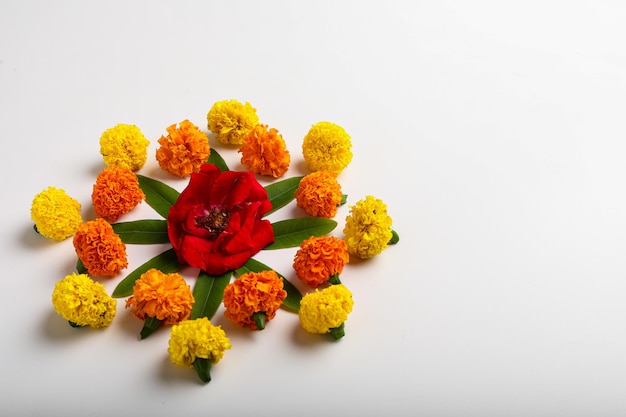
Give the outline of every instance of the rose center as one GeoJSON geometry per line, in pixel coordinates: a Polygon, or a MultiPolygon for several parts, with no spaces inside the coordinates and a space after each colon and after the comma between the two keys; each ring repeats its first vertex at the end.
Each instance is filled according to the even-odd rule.
{"type": "Polygon", "coordinates": [[[205,229],[212,237],[216,237],[225,230],[229,223],[230,216],[230,212],[223,208],[214,207],[209,210],[205,215],[201,216],[196,216],[195,221],[198,227],[205,229]]]}

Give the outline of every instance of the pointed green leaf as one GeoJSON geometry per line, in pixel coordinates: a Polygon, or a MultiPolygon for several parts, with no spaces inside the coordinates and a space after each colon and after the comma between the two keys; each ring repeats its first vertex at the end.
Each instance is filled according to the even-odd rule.
{"type": "MultiPolygon", "coordinates": [[[[302,295],[298,289],[288,280],[282,275],[276,271],[275,271],[279,277],[283,280],[284,290],[288,293],[284,301],[283,299],[282,307],[295,311],[298,311],[300,307],[300,302],[302,295]]],[[[259,272],[274,269],[252,258],[250,258],[244,265],[235,271],[235,275],[238,276],[250,272],[259,272]]]]}
{"type": "Polygon", "coordinates": [[[140,339],[142,340],[148,337],[152,334],[159,328],[161,327],[163,321],[155,317],[146,316],[144,320],[143,326],[140,332],[140,339]]]}
{"type": "Polygon", "coordinates": [[[211,148],[209,156],[207,163],[216,165],[222,172],[228,171],[229,169],[225,161],[221,155],[219,154],[215,148],[211,148]]]}
{"type": "Polygon", "coordinates": [[[169,239],[167,231],[167,220],[149,219],[146,220],[142,220],[114,223],[112,225],[113,229],[120,237],[123,242],[129,244],[145,244],[168,243],[169,239]]]}
{"type": "Polygon", "coordinates": [[[397,244],[399,241],[399,235],[396,231],[392,229],[392,237],[388,243],[390,245],[397,244]]]}
{"type": "Polygon", "coordinates": [[[274,230],[275,242],[263,248],[270,250],[300,246],[303,240],[307,239],[312,236],[323,236],[334,230],[337,225],[336,221],[331,219],[319,217],[305,217],[301,218],[296,218],[279,221],[272,224],[274,230]]]}
{"type": "Polygon", "coordinates": [[[268,195],[268,198],[272,204],[272,209],[264,215],[266,216],[272,213],[291,202],[295,197],[295,192],[297,189],[302,178],[302,176],[298,176],[276,182],[265,187],[268,195]]]}
{"type": "Polygon", "coordinates": [[[135,281],[140,278],[141,275],[150,269],[154,268],[158,269],[164,273],[170,273],[175,272],[181,269],[183,265],[178,262],[177,256],[173,248],[171,248],[152,258],[125,277],[117,286],[112,293],[112,297],[119,298],[129,296],[132,294],[135,281]]]}
{"type": "Polygon", "coordinates": [[[211,380],[210,369],[211,371],[212,364],[211,360],[207,358],[196,357],[192,363],[193,367],[201,381],[208,384],[211,380]]]}
{"type": "Polygon", "coordinates": [[[78,257],[76,267],[78,274],[87,274],[88,272],[87,268],[84,265],[81,259],[79,258],[78,257]]]}
{"type": "Polygon", "coordinates": [[[166,219],[170,208],[176,201],[180,193],[176,190],[163,182],[138,174],[137,175],[139,184],[146,197],[146,202],[159,214],[166,219]]]}
{"type": "Polygon", "coordinates": [[[211,320],[222,301],[225,287],[230,281],[232,274],[232,270],[220,276],[213,276],[208,274],[204,271],[200,270],[193,290],[194,302],[190,315],[190,319],[195,319],[205,317],[211,320]]]}

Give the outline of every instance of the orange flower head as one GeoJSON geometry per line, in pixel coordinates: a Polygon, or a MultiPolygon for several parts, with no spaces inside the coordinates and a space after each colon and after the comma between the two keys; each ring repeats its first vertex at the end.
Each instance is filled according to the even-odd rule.
{"type": "Polygon", "coordinates": [[[102,218],[98,218],[94,220],[88,221],[80,225],[73,239],[73,244],[77,255],[89,273],[93,276],[113,277],[128,266],[126,250],[126,246],[115,232],[110,224],[102,218]]]}
{"type": "Polygon", "coordinates": [[[224,291],[223,303],[226,309],[224,313],[227,318],[237,323],[243,327],[249,326],[253,331],[258,329],[257,325],[253,318],[254,313],[265,312],[265,320],[269,321],[274,318],[283,301],[286,297],[287,293],[283,288],[283,281],[273,269],[259,272],[251,272],[243,274],[231,283],[227,285],[224,291]]]}
{"type": "Polygon", "coordinates": [[[301,180],[298,187],[295,192],[297,206],[302,209],[311,216],[316,217],[332,218],[336,215],[338,207],[341,203],[342,199],[342,192],[340,184],[338,183],[336,174],[328,171],[317,171],[304,176],[301,180]]]}
{"type": "Polygon", "coordinates": [[[129,212],[141,202],[145,199],[145,195],[141,189],[136,174],[128,168],[115,166],[111,166],[103,169],[97,177],[92,192],[92,202],[96,215],[101,217],[110,222],[116,222],[120,216],[129,212]]]}
{"type": "Polygon", "coordinates": [[[245,139],[238,152],[242,154],[241,163],[249,170],[255,173],[272,177],[277,178],[283,175],[288,169],[290,162],[290,155],[286,147],[285,141],[276,128],[269,128],[267,125],[257,124],[250,132],[245,139]]]}
{"type": "Polygon", "coordinates": [[[144,273],[135,283],[132,296],[126,302],[126,308],[132,307],[131,313],[138,318],[144,320],[149,316],[158,319],[165,325],[176,324],[189,318],[194,299],[191,288],[179,273],[164,273],[156,268],[152,268],[144,273]]]}
{"type": "Polygon", "coordinates": [[[202,164],[206,162],[210,153],[210,148],[208,135],[201,130],[187,119],[179,123],[178,127],[174,124],[166,128],[168,135],[162,137],[157,141],[160,145],[156,152],[156,158],[161,168],[171,174],[181,177],[188,177],[191,173],[199,171],[202,164]]]}
{"type": "Polygon", "coordinates": [[[311,236],[310,238],[303,241],[298,250],[294,258],[293,267],[299,279],[314,289],[327,282],[331,276],[341,274],[345,264],[349,263],[349,255],[347,251],[347,246],[345,240],[332,236],[323,236],[319,237],[311,236]]]}

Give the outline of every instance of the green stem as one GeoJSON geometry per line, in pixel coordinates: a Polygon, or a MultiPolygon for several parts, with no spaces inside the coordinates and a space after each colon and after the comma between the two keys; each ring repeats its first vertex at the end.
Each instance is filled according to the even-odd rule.
{"type": "Polygon", "coordinates": [[[337,273],[334,274],[329,277],[329,278],[328,282],[333,285],[340,285],[341,283],[341,282],[339,278],[339,274],[337,273]]]}
{"type": "Polygon", "coordinates": [[[143,339],[147,338],[149,336],[157,330],[160,326],[162,322],[162,321],[157,318],[153,317],[146,317],[144,321],[144,324],[140,333],[140,338],[143,339]]]}
{"type": "Polygon", "coordinates": [[[392,230],[392,236],[388,244],[391,245],[395,244],[399,242],[399,237],[398,233],[394,230],[392,230]]]}
{"type": "Polygon", "coordinates": [[[82,325],[80,325],[72,321],[70,321],[68,320],[69,325],[74,328],[79,328],[84,326],[82,325]]]}
{"type": "Polygon", "coordinates": [[[207,383],[211,381],[210,371],[212,363],[209,359],[197,357],[196,358],[193,363],[193,366],[199,378],[205,383],[207,383]]]}
{"type": "Polygon", "coordinates": [[[265,328],[266,318],[266,313],[264,312],[257,312],[253,313],[252,318],[254,321],[256,325],[258,330],[262,330],[265,328]]]}
{"type": "Polygon", "coordinates": [[[344,328],[345,326],[343,322],[340,326],[333,328],[329,329],[329,333],[332,335],[335,340],[337,340],[345,336],[345,332],[344,328]]]}
{"type": "Polygon", "coordinates": [[[87,268],[84,265],[84,264],[80,258],[78,258],[76,268],[78,273],[81,274],[87,274],[88,272],[87,268]]]}

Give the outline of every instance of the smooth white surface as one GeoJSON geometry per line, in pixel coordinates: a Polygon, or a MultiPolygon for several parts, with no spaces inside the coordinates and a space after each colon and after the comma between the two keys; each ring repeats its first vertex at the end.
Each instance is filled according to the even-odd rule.
{"type": "MultiPolygon", "coordinates": [[[[626,149],[626,4],[618,1],[542,1],[270,2],[214,1],[54,2],[13,0],[0,3],[0,129],[3,143],[2,290],[0,296],[2,326],[0,412],[9,416],[244,415],[269,416],[625,416],[626,364],[625,157],[626,149]],[[139,323],[118,300],[118,316],[111,327],[101,332],[72,330],[52,309],[50,295],[55,282],[74,269],[72,242],[52,243],[33,234],[29,210],[33,196],[49,185],[60,187],[83,203],[83,216],[90,217],[90,189],[103,164],[98,152],[100,132],[118,123],[135,123],[151,141],[149,163],[139,172],[157,176],[156,142],[167,126],[187,118],[206,130],[205,115],[215,101],[231,98],[252,102],[264,122],[282,131],[292,154],[292,174],[302,173],[301,139],[312,124],[323,119],[343,125],[353,138],[354,160],[339,178],[352,203],[370,193],[386,201],[402,241],[372,260],[348,265],[342,279],[354,293],[355,307],[346,325],[347,336],[337,343],[303,334],[294,315],[282,310],[263,332],[241,331],[217,314],[215,321],[226,329],[234,346],[212,372],[213,382],[200,385],[193,372],[169,364],[166,331],[138,342],[139,323]]],[[[288,276],[292,254],[288,251],[259,258],[288,276]]],[[[129,247],[130,260],[137,265],[156,249],[129,247]]],[[[336,232],[340,233],[348,207],[342,207],[336,232]]],[[[237,152],[222,152],[236,169],[237,152]]],[[[142,206],[133,215],[143,218],[151,211],[142,206]]],[[[120,278],[105,282],[111,291],[120,278]]],[[[185,181],[172,182],[181,190],[185,181]]]]}

